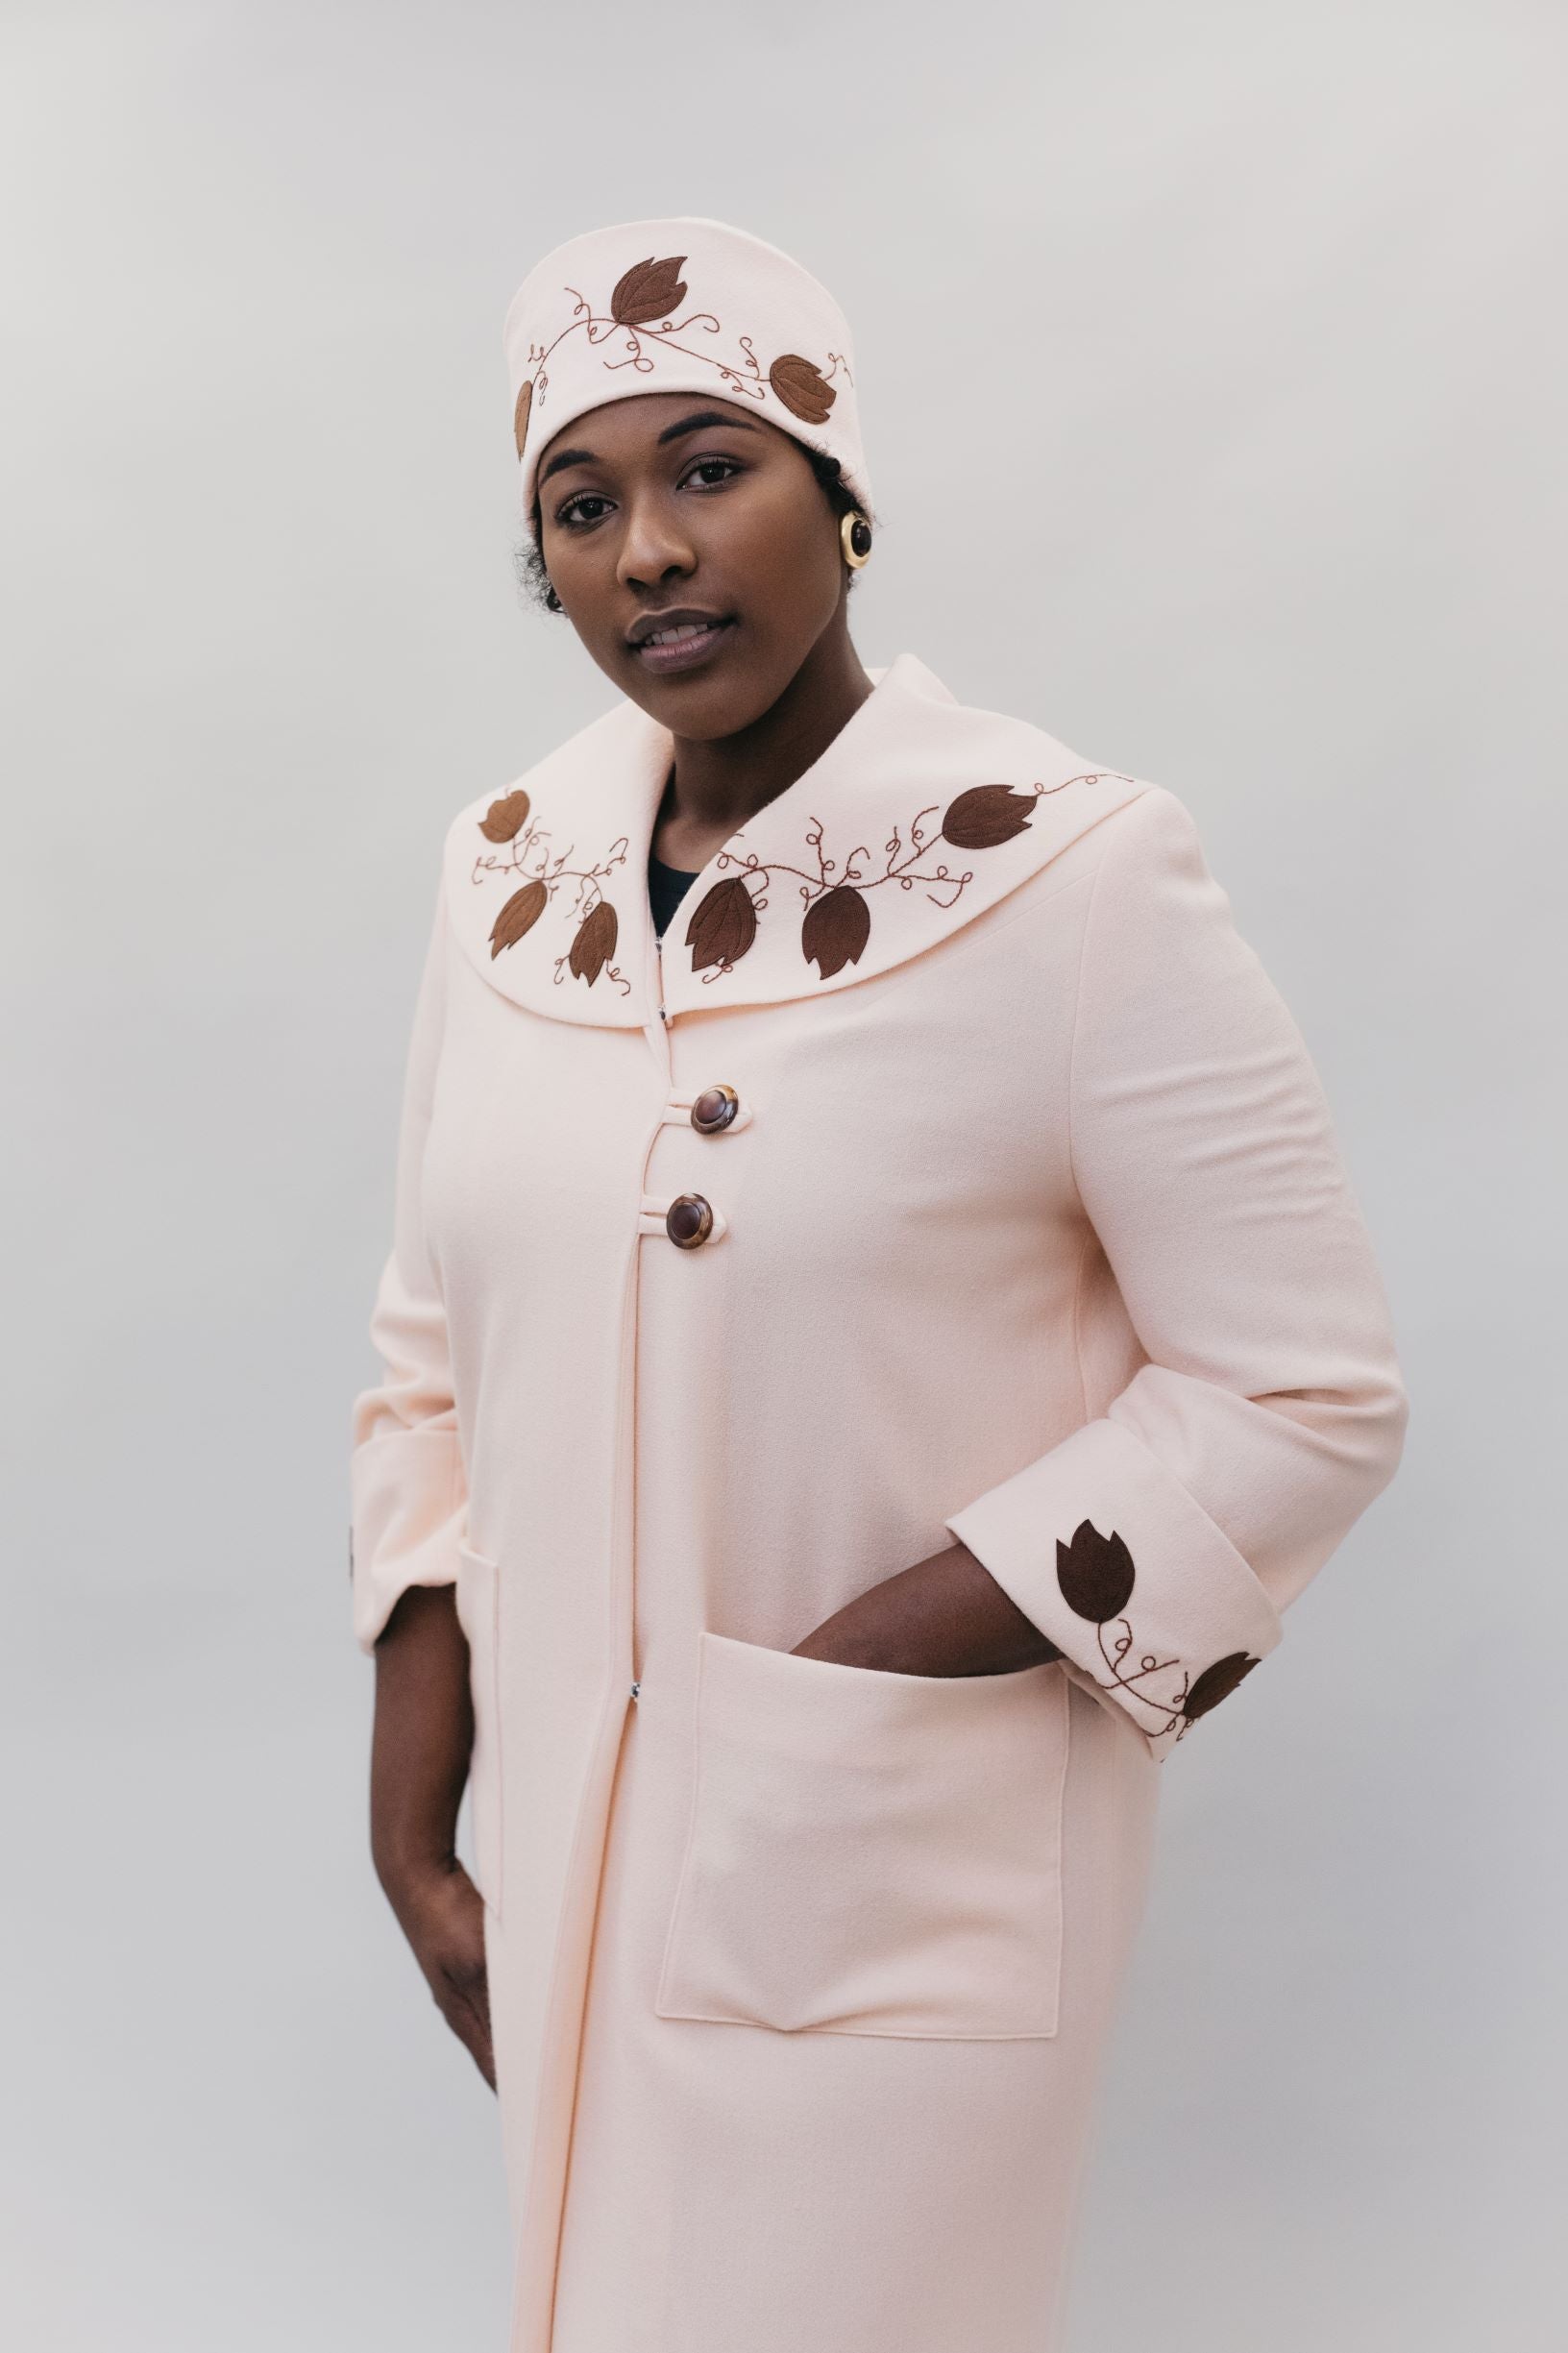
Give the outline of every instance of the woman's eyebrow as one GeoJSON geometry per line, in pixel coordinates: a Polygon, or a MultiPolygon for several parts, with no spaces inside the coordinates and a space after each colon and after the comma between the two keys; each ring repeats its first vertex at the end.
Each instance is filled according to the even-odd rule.
{"type": "Polygon", "coordinates": [[[735,412],[708,409],[693,413],[665,429],[657,437],[659,447],[698,429],[734,426],[737,429],[751,430],[759,429],[751,421],[735,412]]]}
{"type": "Polygon", "coordinates": [[[537,481],[541,484],[556,472],[577,464],[591,464],[599,462],[593,453],[584,450],[573,449],[560,453],[551,459],[540,471],[537,481]]]}
{"type": "MultiPolygon", "coordinates": [[[[750,420],[734,412],[708,409],[695,412],[666,428],[657,437],[657,445],[662,446],[694,431],[713,428],[732,427],[737,429],[753,431],[759,429],[750,420]]],[[[537,478],[540,485],[557,472],[576,464],[595,464],[600,462],[595,454],[585,449],[570,449],[558,453],[541,468],[537,478]]]]}

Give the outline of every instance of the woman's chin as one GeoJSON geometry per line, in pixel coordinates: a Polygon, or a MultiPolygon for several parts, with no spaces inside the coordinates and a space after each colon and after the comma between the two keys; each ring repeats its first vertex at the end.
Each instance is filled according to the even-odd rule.
{"type": "Polygon", "coordinates": [[[629,699],[673,732],[694,741],[715,741],[739,733],[761,718],[776,700],[781,690],[778,680],[746,664],[709,665],[662,678],[633,672],[628,679],[624,663],[614,674],[629,699]]]}

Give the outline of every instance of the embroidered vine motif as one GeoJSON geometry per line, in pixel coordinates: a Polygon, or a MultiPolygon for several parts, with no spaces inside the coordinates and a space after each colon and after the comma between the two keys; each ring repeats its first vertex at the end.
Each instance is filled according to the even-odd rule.
{"type": "Polygon", "coordinates": [[[732,971],[758,936],[758,916],[768,907],[768,882],[774,872],[798,875],[803,914],[800,935],[801,954],[823,980],[861,959],[871,934],[870,891],[892,882],[908,892],[919,882],[950,886],[949,897],[929,890],[927,896],[944,908],[953,906],[975,873],[971,867],[955,873],[943,859],[922,871],[920,861],[933,855],[941,842],[962,851],[983,851],[1015,839],[1027,828],[1038,801],[1073,785],[1093,785],[1117,772],[1090,772],[1049,788],[1037,783],[1028,793],[1001,784],[973,786],[960,793],[948,805],[934,835],[922,829],[938,804],[923,809],[910,821],[907,841],[896,825],[884,846],[885,871],[869,877],[857,861],[873,857],[864,845],[851,849],[843,865],[822,855],[824,826],[813,817],[806,844],[816,855],[816,873],[787,863],[721,851],[717,864],[742,870],[709,888],[694,910],[684,937],[705,986],[732,971]]]}
{"type": "Polygon", "coordinates": [[[554,983],[560,986],[568,972],[591,986],[604,973],[625,995],[631,993],[632,982],[613,962],[620,922],[614,906],[603,895],[600,878],[625,861],[630,840],[622,835],[601,862],[582,870],[568,866],[572,846],[556,855],[548,850],[549,830],[530,821],[530,797],[520,787],[493,802],[478,825],[486,840],[507,850],[505,858],[479,851],[470,878],[478,886],[490,874],[515,872],[527,878],[502,905],[489,933],[492,961],[530,932],[557,892],[568,881],[578,885],[573,910],[580,917],[569,948],[554,960],[554,983]]]}
{"type": "Polygon", "coordinates": [[[1057,1581],[1064,1598],[1076,1615],[1095,1625],[1100,1654],[1113,1678],[1101,1689],[1128,1689],[1142,1704],[1165,1715],[1162,1733],[1180,1721],[1179,1742],[1191,1724],[1229,1695],[1261,1659],[1243,1651],[1229,1654],[1204,1670],[1170,1700],[1157,1700],[1135,1687],[1142,1678],[1182,1663],[1145,1654],[1134,1675],[1123,1674],[1122,1663],[1135,1639],[1131,1627],[1122,1615],[1135,1586],[1135,1565],[1128,1546],[1115,1531],[1103,1537],[1088,1518],[1080,1523],[1069,1545],[1057,1539],[1057,1581]],[[1122,1630],[1108,1652],[1104,1629],[1110,1620],[1120,1617],[1122,1630]]]}
{"type": "Polygon", "coordinates": [[[845,355],[828,351],[826,374],[811,359],[793,352],[779,355],[764,372],[748,335],[736,338],[745,361],[726,360],[676,338],[699,331],[714,336],[723,332],[722,322],[710,311],[695,311],[682,320],[673,317],[689,291],[680,274],[687,257],[648,257],[625,270],[611,293],[607,313],[597,313],[588,298],[569,285],[562,289],[576,298],[571,323],[546,346],[530,343],[514,413],[514,439],[521,459],[533,404],[549,397],[548,360],[561,342],[581,330],[593,345],[625,336],[624,356],[601,362],[608,372],[630,366],[639,373],[653,372],[656,362],[646,347],[651,345],[674,351],[712,366],[733,391],[764,404],[769,392],[801,423],[823,425],[838,395],[832,379],[840,373],[854,382],[845,355]]]}

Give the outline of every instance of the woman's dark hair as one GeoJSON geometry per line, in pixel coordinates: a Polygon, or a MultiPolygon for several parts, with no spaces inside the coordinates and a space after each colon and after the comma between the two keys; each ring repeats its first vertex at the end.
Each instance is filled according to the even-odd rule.
{"type": "MultiPolygon", "coordinates": [[[[562,609],[550,581],[540,543],[542,535],[540,502],[536,495],[532,510],[532,539],[522,542],[515,551],[514,561],[520,589],[530,601],[554,613],[562,609]]],[[[841,478],[841,461],[800,443],[800,447],[836,518],[855,510],[868,511],[841,478]]],[[[859,574],[850,571],[850,587],[859,574]]]]}

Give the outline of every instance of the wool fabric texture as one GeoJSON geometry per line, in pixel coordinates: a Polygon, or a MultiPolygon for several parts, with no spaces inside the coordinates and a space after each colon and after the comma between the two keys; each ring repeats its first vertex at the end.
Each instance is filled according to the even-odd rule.
{"type": "Polygon", "coordinates": [[[870,483],[861,442],[852,344],[846,318],[827,288],[777,246],[722,222],[695,215],[630,222],[584,233],[549,252],[527,276],[508,306],[502,331],[525,516],[531,520],[541,453],[565,426],[601,404],[639,393],[703,392],[762,417],[813,450],[839,460],[843,479],[866,508],[871,505],[870,483]]]}

